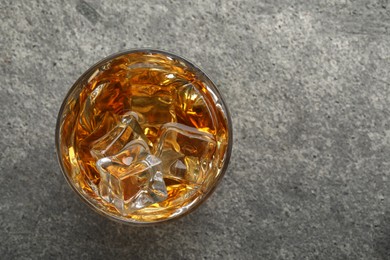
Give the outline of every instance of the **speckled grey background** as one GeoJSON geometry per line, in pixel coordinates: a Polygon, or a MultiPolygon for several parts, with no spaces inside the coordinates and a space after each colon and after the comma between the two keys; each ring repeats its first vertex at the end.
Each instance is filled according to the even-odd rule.
{"type": "Polygon", "coordinates": [[[390,3],[386,0],[359,1],[339,0],[315,1],[298,0],[198,1],[191,3],[180,1],[22,1],[0,0],[0,7],[0,172],[0,259],[191,259],[390,259],[390,3]],[[205,204],[195,212],[177,221],[156,227],[136,228],[114,223],[96,214],[80,201],[66,183],[57,164],[54,143],[54,132],[57,113],[64,96],[72,84],[88,67],[105,56],[121,50],[137,47],[155,47],[183,55],[202,67],[219,86],[230,108],[234,124],[234,146],[230,166],[220,186],[205,204]]]}

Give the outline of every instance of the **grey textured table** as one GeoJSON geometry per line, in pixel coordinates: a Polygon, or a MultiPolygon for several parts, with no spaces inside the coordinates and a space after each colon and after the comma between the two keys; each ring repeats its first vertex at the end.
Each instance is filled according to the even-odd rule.
{"type": "Polygon", "coordinates": [[[108,259],[115,257],[122,259],[390,259],[390,3],[386,0],[364,1],[291,1],[287,0],[207,1],[188,3],[181,1],[21,1],[1,0],[0,5],[0,109],[1,113],[0,128],[0,259],[7,259],[108,259]],[[216,83],[224,95],[232,113],[235,134],[231,164],[220,186],[204,205],[193,213],[177,221],[155,227],[137,228],[114,223],[96,214],[80,201],[66,183],[57,164],[54,143],[56,116],[63,98],[74,81],[91,65],[108,54],[135,47],[152,47],[164,49],[186,57],[202,67],[216,83]]]}

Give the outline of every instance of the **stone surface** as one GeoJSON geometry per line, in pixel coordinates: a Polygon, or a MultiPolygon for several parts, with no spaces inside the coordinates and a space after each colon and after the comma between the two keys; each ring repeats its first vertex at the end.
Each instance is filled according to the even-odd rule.
{"type": "Polygon", "coordinates": [[[0,122],[0,252],[3,259],[130,259],[291,259],[390,259],[390,253],[390,37],[390,4],[388,0],[358,1],[341,0],[315,1],[292,0],[200,1],[189,3],[182,1],[21,1],[1,0],[0,5],[0,110],[2,116],[0,122]],[[234,125],[234,145],[230,167],[215,193],[197,211],[174,222],[152,227],[142,228],[121,225],[101,217],[86,206],[68,186],[59,169],[55,156],[54,134],[57,112],[66,93],[75,80],[90,66],[105,56],[124,49],[139,47],[155,47],[183,55],[202,67],[220,88],[230,108],[234,125]]]}

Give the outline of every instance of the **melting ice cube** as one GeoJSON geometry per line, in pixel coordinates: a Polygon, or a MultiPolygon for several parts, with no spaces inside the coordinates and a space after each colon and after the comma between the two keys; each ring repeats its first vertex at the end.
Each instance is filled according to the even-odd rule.
{"type": "Polygon", "coordinates": [[[146,136],[153,142],[157,142],[158,138],[158,132],[160,128],[164,123],[176,121],[176,115],[174,110],[172,88],[155,85],[145,84],[141,85],[135,84],[132,85],[131,110],[136,112],[142,116],[143,120],[142,125],[144,129],[146,136]]]}
{"type": "Polygon", "coordinates": [[[162,169],[164,176],[188,183],[198,184],[202,184],[212,161],[216,146],[216,142],[213,136],[209,133],[200,131],[192,127],[177,123],[168,123],[163,126],[159,144],[156,155],[158,157],[162,160],[162,169]]]}
{"type": "Polygon", "coordinates": [[[167,192],[163,177],[161,170],[161,160],[155,156],[151,155],[147,144],[142,140],[137,139],[130,142],[117,154],[99,159],[96,164],[101,178],[99,185],[99,193],[102,198],[108,202],[113,204],[122,215],[126,215],[155,203],[165,200],[167,197],[167,192]]]}
{"type": "Polygon", "coordinates": [[[122,116],[121,121],[109,132],[97,140],[93,142],[91,153],[94,157],[98,159],[107,156],[115,155],[116,154],[125,147],[126,144],[133,140],[142,140],[152,147],[153,145],[148,139],[145,135],[142,129],[137,120],[137,116],[135,112],[130,112],[122,116]]]}
{"type": "Polygon", "coordinates": [[[177,122],[182,123],[189,126],[193,126],[197,128],[209,128],[214,125],[213,118],[213,111],[208,108],[207,101],[205,94],[202,94],[200,90],[195,85],[191,83],[187,83],[177,89],[175,107],[175,111],[177,119],[177,122]]]}

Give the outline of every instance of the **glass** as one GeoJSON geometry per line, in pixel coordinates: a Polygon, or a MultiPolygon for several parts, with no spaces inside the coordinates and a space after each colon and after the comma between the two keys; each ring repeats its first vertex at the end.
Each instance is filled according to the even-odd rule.
{"type": "Polygon", "coordinates": [[[81,199],[98,212],[114,220],[127,223],[146,224],[162,222],[185,215],[201,204],[212,192],[226,171],[232,148],[232,127],[228,110],[218,89],[202,71],[190,62],[176,55],[159,50],[141,49],[127,51],[115,54],[104,59],[93,66],[78,79],[66,96],[59,112],[56,130],[56,145],[58,157],[65,178],[81,199]]]}

